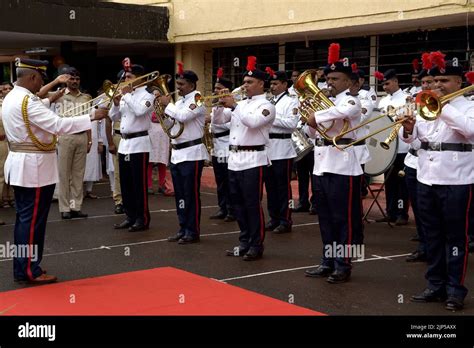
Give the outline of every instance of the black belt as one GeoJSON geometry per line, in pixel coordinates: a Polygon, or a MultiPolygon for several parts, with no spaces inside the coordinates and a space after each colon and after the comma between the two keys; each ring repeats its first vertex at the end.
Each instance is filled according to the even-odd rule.
{"type": "Polygon", "coordinates": [[[120,135],[121,135],[121,131],[117,129],[114,129],[114,133],[120,135]]]}
{"type": "Polygon", "coordinates": [[[212,134],[213,138],[218,138],[226,136],[230,134],[230,130],[226,130],[226,131],[218,133],[214,133],[212,134]]]}
{"type": "MultiPolygon", "coordinates": [[[[334,145],[334,143],[325,139],[316,139],[315,144],[315,146],[319,146],[317,147],[324,146],[329,146],[334,145]]],[[[343,138],[338,140],[335,142],[339,145],[347,145],[355,141],[352,139],[347,138],[343,138]]],[[[365,140],[358,142],[353,146],[358,146],[365,145],[365,140]]]]}
{"type": "Polygon", "coordinates": [[[420,149],[426,150],[429,151],[449,151],[468,152],[472,151],[474,145],[470,144],[458,143],[453,143],[431,142],[422,142],[421,145],[420,149]]]}
{"type": "Polygon", "coordinates": [[[415,149],[410,148],[408,152],[413,155],[413,156],[418,157],[418,155],[417,150],[413,150],[415,149]]]}
{"type": "Polygon", "coordinates": [[[142,132],[128,133],[122,133],[121,135],[123,139],[130,139],[138,137],[146,136],[148,135],[148,131],[140,131],[142,132]]]}
{"type": "Polygon", "coordinates": [[[270,139],[290,139],[292,135],[293,134],[277,133],[270,133],[269,136],[270,139]]]}
{"type": "Polygon", "coordinates": [[[187,148],[193,146],[200,144],[202,144],[202,139],[200,138],[198,139],[197,139],[181,143],[177,144],[171,144],[172,148],[176,150],[187,148]]]}
{"type": "Polygon", "coordinates": [[[229,145],[229,150],[233,152],[244,151],[262,151],[265,149],[265,145],[246,146],[234,145],[229,145]]]}

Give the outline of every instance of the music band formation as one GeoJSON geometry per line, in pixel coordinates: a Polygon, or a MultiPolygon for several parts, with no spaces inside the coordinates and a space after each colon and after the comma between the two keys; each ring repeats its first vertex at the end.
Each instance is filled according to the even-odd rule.
{"type": "MultiPolygon", "coordinates": [[[[211,218],[237,222],[240,230],[239,243],[225,252],[230,257],[241,257],[246,261],[258,260],[263,257],[265,234],[269,231],[275,234],[290,233],[292,229],[292,213],[307,212],[318,216],[323,248],[320,266],[305,272],[307,277],[326,278],[329,283],[338,284],[351,280],[352,256],[329,255],[323,251],[330,245],[355,246],[364,244],[362,196],[367,194],[372,141],[383,130],[389,130],[389,136],[375,145],[382,152],[393,148],[393,156],[385,173],[386,213],[379,222],[407,225],[410,203],[415,217],[418,247],[406,260],[427,262],[427,289],[411,298],[416,302],[445,302],[446,309],[461,310],[468,290],[464,285],[470,241],[474,240],[472,193],[474,182],[474,102],[464,97],[473,87],[462,88],[464,78],[474,83],[474,73],[466,73],[455,56],[448,60],[442,52],[423,53],[420,66],[414,61],[413,88],[401,91],[395,69],[374,73],[387,94],[377,103],[376,91],[363,89],[365,73],[346,57],[340,57],[338,43],[329,46],[328,65],[313,70],[293,71],[290,81],[285,71],[257,68],[257,57],[249,56],[241,87],[235,86],[220,67],[217,72],[213,96],[203,96],[196,89],[198,76],[180,62],[175,76],[177,91],[170,93],[168,84],[172,76],[153,72],[146,74],[144,68],[125,59],[116,83],[106,82],[98,98],[84,97],[84,104],[54,112],[50,106],[68,95],[62,91],[51,93],[53,83],[43,86],[47,61],[17,59],[17,83],[3,101],[2,116],[10,151],[5,166],[5,179],[13,187],[16,202],[15,245],[39,245],[39,259],[14,258],[14,280],[37,284],[55,282],[57,277],[44,273],[40,265],[48,213],[56,184],[62,177],[84,176],[71,162],[67,148],[81,149],[80,157],[85,157],[91,142],[88,134],[94,122],[102,120],[112,154],[116,152],[114,201],[124,207],[125,219],[114,228],[137,232],[149,229],[151,220],[148,202],[149,165],[153,141],[152,128],[158,126],[172,149],[169,161],[179,226],[168,241],[185,245],[200,242],[201,201],[200,184],[205,162],[211,162],[216,179],[219,209],[211,218]],[[298,174],[299,202],[293,204],[290,180],[295,167],[298,174]],[[268,202],[268,215],[266,219],[262,206],[264,184],[268,202]],[[373,126],[375,119],[388,125],[381,130],[373,126]]],[[[68,185],[61,184],[59,205],[63,218],[81,217],[82,188],[71,179],[68,185]]],[[[67,77],[58,77],[65,81],[79,72],[71,71],[67,77]]]]}

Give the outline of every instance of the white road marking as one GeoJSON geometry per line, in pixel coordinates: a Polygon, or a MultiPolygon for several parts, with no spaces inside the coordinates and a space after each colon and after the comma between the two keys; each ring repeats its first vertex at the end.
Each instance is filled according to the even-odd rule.
{"type": "MultiPolygon", "coordinates": [[[[164,239],[153,240],[138,242],[105,246],[103,245],[99,247],[89,248],[85,249],[73,250],[47,254],[44,254],[42,257],[63,255],[84,252],[102,250],[110,250],[113,248],[120,248],[124,247],[131,246],[141,245],[154,243],[165,242],[169,239],[166,238],[164,239]]],[[[228,235],[241,233],[239,229],[238,231],[222,232],[216,233],[202,234],[201,237],[206,237],[228,235]]],[[[319,223],[314,223],[296,224],[292,227],[301,227],[311,225],[316,225],[319,223]]],[[[0,262],[10,261],[13,259],[9,258],[10,259],[1,259],[0,262]]]]}
{"type": "MultiPolygon", "coordinates": [[[[51,223],[64,222],[69,223],[73,221],[78,221],[94,219],[106,218],[124,216],[123,214],[111,214],[109,215],[104,215],[90,216],[86,218],[75,218],[67,221],[62,219],[54,220],[49,220],[47,224],[51,223]]],[[[163,213],[174,212],[177,210],[175,209],[159,209],[157,210],[153,210],[149,212],[151,213],[163,213]]],[[[215,208],[219,207],[216,205],[212,205],[214,206],[202,206],[201,209],[206,209],[215,208]]],[[[2,226],[4,227],[11,226],[14,226],[14,224],[6,224],[2,226]]]]}
{"type": "MultiPolygon", "coordinates": [[[[310,266],[299,267],[295,268],[283,269],[278,270],[247,275],[228,278],[224,279],[220,279],[219,281],[224,282],[241,279],[257,277],[262,276],[279,273],[288,272],[310,268],[316,267],[319,265],[312,265],[310,266]]],[[[408,254],[390,255],[391,256],[382,257],[380,256],[372,258],[366,259],[362,259],[354,261],[352,262],[361,262],[379,260],[389,260],[392,258],[401,257],[410,255],[409,252],[408,254]]]]}

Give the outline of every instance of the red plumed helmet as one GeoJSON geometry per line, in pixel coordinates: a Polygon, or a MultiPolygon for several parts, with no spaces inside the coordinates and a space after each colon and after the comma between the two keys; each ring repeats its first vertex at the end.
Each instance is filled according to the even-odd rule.
{"type": "Polygon", "coordinates": [[[416,57],[414,60],[413,58],[412,65],[414,73],[418,73],[419,71],[419,61],[416,57]]]}
{"type": "Polygon", "coordinates": [[[474,71],[470,71],[466,73],[465,76],[467,80],[471,85],[474,84],[474,71]]]}
{"type": "Polygon", "coordinates": [[[430,57],[431,55],[431,58],[432,64],[436,65],[440,70],[443,69],[445,69],[446,65],[445,58],[444,60],[445,55],[439,51],[435,51],[437,52],[431,52],[430,57]]]}
{"type": "Polygon", "coordinates": [[[256,70],[256,64],[257,58],[254,56],[248,56],[247,61],[247,65],[246,67],[247,71],[252,71],[256,70]]]}
{"type": "Polygon", "coordinates": [[[424,53],[423,53],[421,58],[422,62],[422,65],[423,69],[430,70],[433,66],[433,64],[430,53],[426,52],[424,53]]]}
{"type": "Polygon", "coordinates": [[[375,71],[374,76],[377,80],[382,81],[383,81],[384,77],[383,73],[379,72],[380,71],[375,71]]]}
{"type": "Polygon", "coordinates": [[[217,72],[217,78],[219,78],[223,77],[223,69],[224,68],[220,67],[217,72]]]}
{"type": "Polygon", "coordinates": [[[357,63],[353,63],[352,65],[351,63],[351,68],[353,73],[357,73],[358,72],[358,68],[357,63]]]}
{"type": "Polygon", "coordinates": [[[183,62],[179,61],[177,62],[178,68],[178,74],[181,75],[184,73],[184,69],[183,64],[184,66],[183,62]]]}
{"type": "Polygon", "coordinates": [[[331,43],[328,50],[328,64],[333,64],[340,60],[340,44],[336,43],[331,43]]]}
{"type": "Polygon", "coordinates": [[[266,67],[265,70],[270,76],[272,79],[275,75],[275,72],[269,67],[266,67]]]}

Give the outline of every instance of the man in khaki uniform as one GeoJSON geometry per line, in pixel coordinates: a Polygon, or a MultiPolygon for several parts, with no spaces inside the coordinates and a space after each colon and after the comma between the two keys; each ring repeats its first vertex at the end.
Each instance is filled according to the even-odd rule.
{"type": "MultiPolygon", "coordinates": [[[[59,196],[58,197],[59,209],[62,219],[81,218],[88,217],[81,211],[83,200],[83,182],[86,164],[86,157],[92,144],[90,131],[85,131],[73,134],[60,136],[58,143],[59,196]]],[[[65,117],[84,115],[88,113],[89,109],[89,104],[84,104],[92,99],[90,95],[81,92],[79,88],[80,84],[80,72],[71,66],[66,73],[68,75],[61,75],[49,84],[43,87],[38,95],[41,96],[59,84],[66,82],[67,87],[64,91],[63,96],[57,100],[54,106],[54,111],[59,115],[65,117]],[[80,105],[84,106],[77,108],[80,105]]]]}
{"type": "MultiPolygon", "coordinates": [[[[114,187],[113,198],[115,206],[115,214],[124,214],[124,211],[122,198],[120,182],[120,175],[118,155],[118,150],[121,139],[120,120],[114,121],[108,120],[106,124],[107,139],[109,144],[109,153],[113,156],[114,174],[114,187]]],[[[117,76],[117,81],[120,80],[124,72],[122,69],[117,76]]]]}

